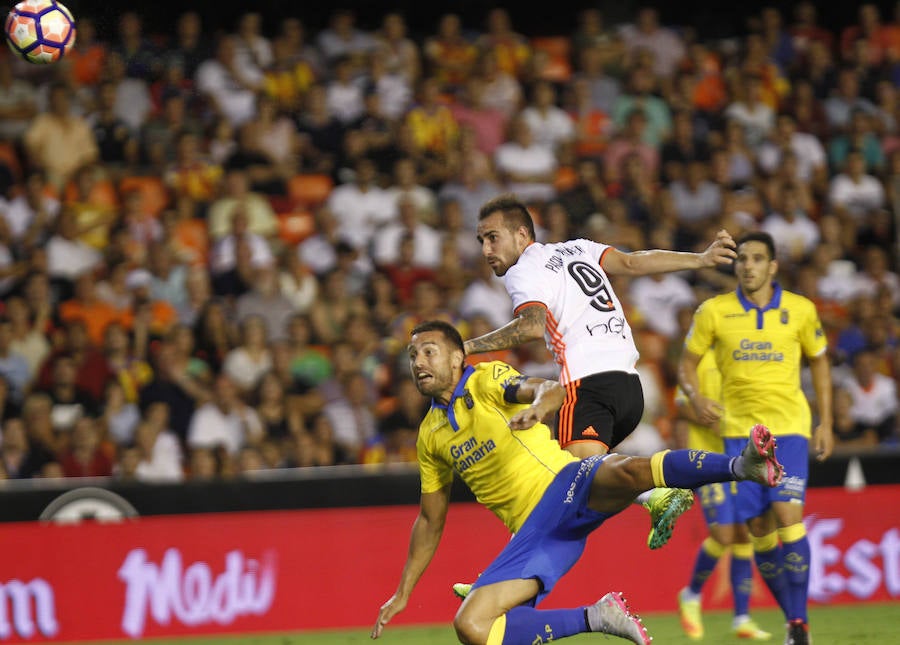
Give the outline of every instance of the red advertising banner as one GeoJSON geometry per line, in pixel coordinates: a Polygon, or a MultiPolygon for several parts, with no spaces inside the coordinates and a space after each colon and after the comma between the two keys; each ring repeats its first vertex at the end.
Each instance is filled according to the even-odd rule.
{"type": "MultiPolygon", "coordinates": [[[[109,524],[87,523],[69,526],[34,523],[6,524],[0,532],[0,640],[11,642],[85,641],[199,634],[284,631],[369,625],[394,589],[406,555],[410,528],[418,509],[413,506],[154,517],[109,524]]],[[[856,494],[839,489],[814,489],[809,493],[807,526],[812,548],[811,597],[815,603],[847,603],[900,598],[900,486],[871,486],[856,494]]],[[[658,552],[645,547],[648,521],[644,510],[634,507],[610,520],[590,537],[584,557],[548,598],[545,606],[555,607],[589,603],[610,589],[624,591],[638,612],[673,611],[675,594],[686,582],[698,546],[706,535],[698,507],[682,518],[670,544],[658,552]]],[[[501,523],[477,504],[452,505],[444,537],[435,558],[398,623],[449,623],[458,605],[450,590],[451,583],[474,579],[509,539],[501,523]]],[[[707,586],[705,607],[729,607],[727,569],[721,566],[707,586]]],[[[760,583],[752,601],[759,606],[772,604],[760,583]]]]}

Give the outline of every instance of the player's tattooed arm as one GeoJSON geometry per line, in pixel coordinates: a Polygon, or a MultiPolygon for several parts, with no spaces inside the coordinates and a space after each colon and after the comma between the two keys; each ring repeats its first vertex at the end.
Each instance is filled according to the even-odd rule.
{"type": "Polygon", "coordinates": [[[465,342],[465,350],[467,354],[481,353],[511,348],[543,337],[546,320],[546,310],[543,305],[535,304],[521,309],[515,318],[505,325],[491,332],[465,342]]]}

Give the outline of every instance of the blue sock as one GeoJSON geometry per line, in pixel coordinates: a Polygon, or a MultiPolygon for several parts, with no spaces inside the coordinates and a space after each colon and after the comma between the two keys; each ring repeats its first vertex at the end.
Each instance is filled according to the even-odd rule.
{"type": "Polygon", "coordinates": [[[807,608],[810,556],[810,548],[808,539],[805,535],[795,542],[783,542],[784,560],[784,567],[790,592],[792,612],[789,619],[802,619],[804,623],[808,622],[807,608]]]}
{"type": "Polygon", "coordinates": [[[674,450],[657,453],[651,456],[651,472],[653,480],[655,486],[691,489],[710,483],[732,481],[736,479],[731,466],[733,458],[724,454],[698,450],[674,450]]]}
{"type": "Polygon", "coordinates": [[[506,621],[505,632],[503,636],[502,645],[531,645],[537,643],[545,643],[588,631],[584,607],[568,609],[548,610],[540,610],[523,605],[515,607],[505,614],[506,621]]]}
{"type": "MultiPolygon", "coordinates": [[[[749,615],[749,606],[752,589],[752,554],[739,554],[733,548],[730,570],[730,578],[733,595],[735,616],[749,615]]],[[[748,552],[753,550],[747,543],[748,552]]]]}
{"type": "Polygon", "coordinates": [[[780,546],[763,551],[755,550],[755,560],[761,576],[785,615],[787,620],[792,616],[790,593],[787,577],[783,568],[782,550],[780,546]]]}
{"type": "Polygon", "coordinates": [[[703,543],[698,551],[695,561],[689,585],[690,591],[695,594],[700,594],[703,586],[712,573],[719,559],[724,551],[724,547],[720,544],[711,538],[707,538],[703,543]]]}

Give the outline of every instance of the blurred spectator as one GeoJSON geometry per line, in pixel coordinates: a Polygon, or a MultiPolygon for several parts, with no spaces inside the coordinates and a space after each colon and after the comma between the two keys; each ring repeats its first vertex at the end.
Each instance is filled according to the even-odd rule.
{"type": "Polygon", "coordinates": [[[6,207],[0,210],[8,224],[13,240],[22,244],[26,248],[43,245],[49,237],[49,229],[60,211],[60,201],[50,194],[52,188],[47,185],[46,175],[41,171],[32,171],[25,177],[21,193],[11,199],[6,207]]]}
{"type": "Polygon", "coordinates": [[[501,327],[509,321],[512,315],[512,303],[501,278],[496,276],[490,266],[485,261],[481,261],[476,264],[476,268],[473,276],[462,295],[458,307],[460,315],[468,319],[480,314],[486,317],[490,326],[487,331],[501,327]]]}
{"type": "Polygon", "coordinates": [[[509,190],[526,203],[550,201],[556,194],[554,182],[559,165],[556,157],[551,149],[536,142],[531,127],[523,116],[518,116],[511,124],[511,137],[495,150],[494,161],[498,175],[509,190]]]}
{"type": "Polygon", "coordinates": [[[302,103],[294,112],[300,137],[300,153],[304,162],[304,170],[308,172],[330,174],[335,171],[337,164],[337,157],[340,151],[344,136],[344,126],[328,108],[326,85],[318,83],[311,86],[303,98],[302,103]]]}
{"type": "Polygon", "coordinates": [[[697,305],[696,297],[688,281],[680,274],[666,273],[639,277],[630,282],[629,299],[646,328],[671,340],[675,340],[679,332],[677,313],[680,309],[697,305]]]}
{"type": "Polygon", "coordinates": [[[513,74],[506,71],[500,66],[496,53],[491,50],[482,50],[479,56],[478,61],[474,74],[479,75],[484,84],[483,97],[483,103],[485,107],[498,110],[510,118],[517,114],[522,106],[523,98],[523,86],[519,79],[513,74]]]}
{"type": "Polygon", "coordinates": [[[93,418],[99,414],[99,401],[77,381],[77,365],[71,356],[62,355],[55,358],[52,371],[52,379],[49,387],[45,391],[49,396],[52,403],[51,412],[52,421],[54,430],[63,432],[68,431],[75,427],[78,421],[87,417],[93,418]]]}
{"type": "Polygon", "coordinates": [[[288,322],[295,312],[293,304],[280,290],[278,268],[274,266],[261,266],[256,271],[252,288],[238,298],[235,303],[235,319],[240,324],[251,317],[259,317],[265,325],[268,340],[275,341],[286,339],[288,335],[288,322]]]}
{"type": "Polygon", "coordinates": [[[789,153],[793,154],[796,161],[796,169],[792,176],[783,178],[795,179],[808,184],[819,194],[824,193],[828,183],[828,170],[825,150],[820,140],[813,135],[797,131],[794,116],[781,112],[776,119],[776,126],[769,138],[762,142],[757,151],[757,161],[762,171],[771,176],[775,174],[783,160],[789,153]]]}
{"type": "Polygon", "coordinates": [[[240,15],[235,33],[237,54],[244,66],[258,70],[263,70],[271,64],[273,58],[271,41],[262,33],[262,15],[255,11],[246,11],[240,15]]]}
{"type": "Polygon", "coordinates": [[[103,344],[106,327],[111,323],[124,323],[130,326],[131,322],[126,310],[119,310],[108,302],[98,297],[95,279],[91,274],[83,274],[76,279],[73,297],[61,303],[59,307],[59,317],[64,322],[75,320],[81,320],[86,328],[89,341],[94,345],[98,347],[103,344]]]}
{"type": "Polygon", "coordinates": [[[79,385],[87,390],[94,399],[98,400],[102,397],[106,382],[112,375],[108,364],[100,348],[90,341],[84,319],[75,318],[63,324],[61,335],[39,370],[36,387],[42,389],[49,389],[52,383],[56,360],[61,356],[73,360],[77,371],[76,380],[79,385]]]}
{"type": "Polygon", "coordinates": [[[850,394],[852,402],[850,413],[856,425],[855,434],[862,436],[870,429],[874,430],[880,442],[897,441],[898,394],[896,381],[877,370],[878,354],[869,348],[864,348],[854,355],[852,361],[852,376],[844,385],[850,394]]]}
{"type": "Polygon", "coordinates": [[[639,51],[647,51],[652,54],[653,72],[663,78],[671,78],[686,54],[686,49],[683,39],[672,29],[661,25],[659,19],[659,10],[650,6],[639,9],[633,23],[625,23],[620,30],[620,36],[622,40],[627,54],[632,56],[639,51]]]}
{"type": "Polygon", "coordinates": [[[187,129],[182,131],[178,134],[175,144],[175,160],[166,167],[163,177],[164,181],[176,200],[181,197],[187,197],[196,202],[199,210],[204,211],[215,196],[222,174],[222,170],[220,166],[204,159],[200,153],[199,142],[196,134],[187,129]]]}
{"type": "Polygon", "coordinates": [[[17,404],[21,404],[32,382],[32,372],[29,364],[25,357],[12,349],[11,345],[13,340],[11,319],[3,314],[0,318],[0,376],[8,383],[10,399],[17,404]]]}
{"type": "Polygon", "coordinates": [[[879,442],[879,438],[875,429],[862,424],[858,424],[852,413],[853,405],[853,397],[849,390],[843,387],[835,387],[833,391],[833,405],[835,444],[835,453],[839,454],[875,448],[879,442]]]}
{"type": "Polygon", "coordinates": [[[10,479],[25,479],[39,476],[41,470],[45,464],[53,461],[54,455],[41,444],[32,445],[29,441],[23,419],[16,417],[3,419],[2,443],[0,441],[0,461],[6,476],[10,479]]]}
{"type": "Polygon", "coordinates": [[[491,54],[497,62],[498,68],[503,72],[517,78],[523,79],[527,69],[533,53],[528,40],[521,34],[514,30],[508,9],[501,7],[494,7],[488,11],[486,19],[486,29],[475,42],[481,52],[491,54]]]}
{"type": "Polygon", "coordinates": [[[103,73],[103,81],[101,87],[108,84],[113,95],[112,111],[116,118],[127,126],[131,135],[136,136],[146,121],[153,108],[150,90],[150,84],[146,78],[127,75],[126,63],[120,54],[114,51],[106,57],[103,73]]]}
{"type": "Polygon", "coordinates": [[[155,78],[159,73],[162,60],[157,49],[149,39],[144,36],[142,20],[139,14],[134,11],[126,11],[119,16],[116,37],[108,52],[120,55],[124,61],[127,76],[149,81],[155,78]]]}
{"type": "Polygon", "coordinates": [[[370,242],[375,227],[386,224],[396,216],[394,201],[376,182],[376,166],[372,160],[364,157],[359,159],[355,165],[355,175],[352,180],[340,184],[332,190],[327,200],[327,206],[337,220],[339,227],[338,232],[340,237],[360,249],[366,248],[370,242]]]}
{"type": "Polygon", "coordinates": [[[796,187],[790,183],[786,183],[781,187],[779,203],[772,204],[772,208],[761,223],[761,230],[770,233],[775,241],[777,258],[789,265],[798,264],[810,256],[820,239],[819,227],[811,220],[807,211],[801,206],[796,187]]]}
{"type": "Polygon", "coordinates": [[[358,298],[351,298],[348,293],[347,280],[347,270],[335,268],[323,277],[320,288],[309,311],[311,321],[316,342],[331,344],[342,337],[344,327],[349,319],[353,314],[362,310],[362,301],[358,298]]]}
{"type": "Polygon", "coordinates": [[[210,265],[213,275],[221,274],[236,268],[243,254],[245,259],[249,261],[249,265],[254,269],[264,266],[273,266],[275,259],[272,250],[266,238],[250,230],[250,217],[242,206],[237,206],[231,214],[229,232],[218,240],[212,249],[210,257],[210,265]]]}
{"type": "Polygon", "coordinates": [[[98,86],[98,108],[89,118],[93,133],[99,153],[99,160],[111,170],[121,173],[127,165],[134,165],[138,158],[138,130],[132,129],[131,124],[121,119],[116,109],[117,93],[117,87],[115,83],[109,80],[105,80],[98,86]]]}
{"type": "Polygon", "coordinates": [[[197,69],[195,80],[197,90],[208,102],[210,107],[216,115],[227,120],[235,127],[253,119],[257,114],[256,101],[257,93],[263,86],[263,77],[261,72],[256,66],[247,64],[246,60],[239,56],[236,36],[224,35],[217,42],[214,57],[206,59],[197,69]]]}
{"type": "Polygon", "coordinates": [[[6,300],[5,312],[10,322],[10,336],[9,349],[14,353],[22,356],[27,362],[29,369],[30,381],[34,380],[42,363],[50,351],[50,344],[43,331],[47,323],[50,314],[51,306],[48,301],[40,311],[32,313],[24,299],[20,296],[12,296],[6,300]]]}
{"type": "Polygon", "coordinates": [[[167,46],[165,51],[168,65],[178,65],[182,70],[185,78],[193,80],[199,67],[211,54],[208,39],[203,32],[202,18],[198,12],[189,10],[178,15],[175,25],[175,36],[167,46]]]}
{"type": "Polygon", "coordinates": [[[463,86],[475,66],[478,55],[478,49],[463,33],[461,17],[455,13],[445,13],[440,16],[436,32],[425,36],[422,52],[427,73],[439,81],[443,91],[451,92],[463,86]]]}
{"type": "Polygon", "coordinates": [[[397,379],[396,388],[395,406],[393,411],[378,421],[378,435],[364,448],[363,463],[414,463],[416,458],[415,446],[419,425],[427,410],[428,402],[417,390],[414,382],[406,376],[397,379]]]}
{"type": "Polygon", "coordinates": [[[129,445],[133,442],[135,431],[141,419],[141,413],[136,403],[130,401],[126,398],[125,389],[120,381],[112,379],[107,383],[102,408],[102,413],[99,420],[103,428],[103,434],[119,446],[129,445]]]}
{"type": "Polygon", "coordinates": [[[839,217],[846,218],[858,225],[863,223],[871,212],[885,206],[886,198],[884,187],[877,177],[866,173],[865,160],[861,151],[852,150],[848,152],[843,170],[829,181],[828,198],[828,204],[839,217]]]}
{"type": "Polygon", "coordinates": [[[658,173],[660,162],[659,150],[645,141],[644,132],[647,126],[647,117],[642,109],[636,108],[626,115],[624,128],[618,132],[608,146],[604,158],[604,179],[608,184],[615,185],[622,180],[625,161],[630,155],[635,154],[640,158],[647,172],[654,176],[658,173]]]}
{"type": "Polygon", "coordinates": [[[357,27],[356,14],[352,9],[344,8],[339,8],[332,11],[328,18],[328,24],[318,33],[316,44],[324,59],[325,64],[330,70],[336,61],[342,57],[349,57],[356,67],[361,67],[361,62],[364,58],[376,45],[375,40],[371,34],[357,27]]]}
{"type": "Polygon", "coordinates": [[[266,319],[258,314],[249,314],[239,322],[240,332],[240,339],[239,344],[229,351],[222,366],[222,373],[228,376],[230,381],[242,394],[249,392],[255,388],[261,376],[272,368],[272,361],[271,354],[267,346],[269,338],[266,319]]]}
{"type": "Polygon", "coordinates": [[[521,116],[529,125],[537,143],[546,146],[558,154],[562,151],[571,148],[575,134],[575,129],[572,117],[560,107],[555,86],[550,81],[540,80],[533,83],[531,90],[531,99],[523,108],[521,116]]]}
{"type": "Polygon", "coordinates": [[[28,82],[14,76],[9,55],[0,55],[0,142],[19,142],[37,113],[34,86],[28,82]]]}
{"type": "Polygon", "coordinates": [[[73,47],[66,55],[66,59],[71,61],[74,78],[79,84],[89,86],[96,86],[99,82],[108,48],[106,43],[98,40],[96,23],[93,17],[89,15],[79,15],[77,26],[77,36],[73,47]]]}
{"type": "Polygon", "coordinates": [[[388,70],[392,73],[400,74],[411,83],[415,83],[421,74],[422,66],[421,56],[418,45],[409,37],[407,24],[404,15],[399,12],[388,12],[383,15],[380,30],[375,33],[375,52],[383,56],[388,70]]]}
{"type": "Polygon", "coordinates": [[[134,438],[134,444],[140,452],[140,460],[135,473],[137,480],[150,483],[175,483],[183,481],[184,477],[182,448],[177,437],[168,427],[169,412],[165,402],[155,402],[148,407],[141,422],[137,426],[134,438]]]}
{"type": "Polygon", "coordinates": [[[326,404],[323,413],[329,420],[334,433],[334,441],[354,462],[359,463],[364,447],[376,434],[376,422],[371,405],[369,385],[365,377],[359,372],[346,375],[341,379],[341,393],[338,399],[326,404]]]}
{"type": "Polygon", "coordinates": [[[235,168],[227,171],[224,180],[224,193],[212,202],[209,209],[208,218],[209,235],[215,241],[219,241],[234,229],[233,220],[236,212],[240,210],[247,220],[247,232],[265,238],[273,238],[277,233],[277,221],[274,210],[268,201],[262,194],[251,191],[249,177],[245,170],[235,168]]]}
{"type": "Polygon", "coordinates": [[[300,409],[296,406],[290,405],[288,398],[292,393],[287,391],[277,374],[273,372],[267,372],[259,380],[251,398],[253,406],[263,426],[266,438],[282,443],[306,431],[304,419],[300,409]]]}
{"type": "Polygon", "coordinates": [[[634,67],[628,75],[628,83],[624,93],[619,96],[613,106],[612,117],[615,126],[619,132],[628,127],[629,116],[636,110],[640,110],[644,115],[646,123],[641,132],[641,140],[658,150],[664,140],[669,137],[672,127],[672,119],[671,110],[665,100],[654,94],[656,81],[652,71],[642,67],[634,67]]]}
{"type": "Polygon", "coordinates": [[[423,78],[417,86],[415,103],[403,117],[416,148],[422,151],[439,156],[447,154],[459,135],[459,125],[456,121],[450,108],[440,100],[441,85],[434,78],[423,78]]]}
{"type": "Polygon", "coordinates": [[[437,230],[421,221],[420,211],[411,197],[405,196],[399,199],[397,206],[399,213],[398,221],[380,228],[373,237],[371,251],[372,259],[376,265],[382,267],[396,264],[400,258],[402,241],[406,237],[411,237],[413,250],[412,266],[434,269],[440,257],[440,235],[437,230]]]}
{"type": "Polygon", "coordinates": [[[44,171],[51,185],[58,190],[62,189],[80,167],[95,162],[100,155],[89,125],[85,119],[72,113],[68,88],[60,84],[55,84],[50,87],[49,102],[49,111],[38,114],[31,123],[24,135],[23,141],[30,163],[36,168],[44,171]]]}
{"type": "Polygon", "coordinates": [[[261,440],[263,433],[263,426],[256,412],[242,401],[236,385],[229,376],[222,374],[216,378],[212,400],[199,407],[191,418],[187,438],[187,445],[192,449],[198,448],[213,449],[221,447],[232,457],[236,456],[243,446],[256,444],[261,440]]]}

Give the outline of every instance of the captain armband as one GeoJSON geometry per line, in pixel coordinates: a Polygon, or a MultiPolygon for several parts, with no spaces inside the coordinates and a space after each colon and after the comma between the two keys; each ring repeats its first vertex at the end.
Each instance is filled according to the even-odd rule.
{"type": "Polygon", "coordinates": [[[504,400],[509,403],[519,403],[518,398],[518,392],[521,386],[528,379],[523,375],[515,375],[504,381],[502,385],[504,392],[504,400]]]}

